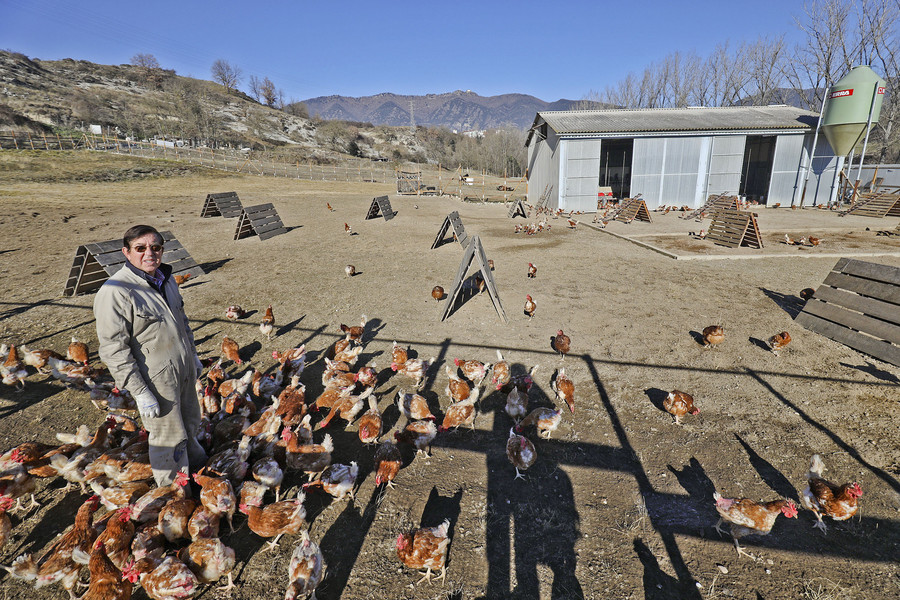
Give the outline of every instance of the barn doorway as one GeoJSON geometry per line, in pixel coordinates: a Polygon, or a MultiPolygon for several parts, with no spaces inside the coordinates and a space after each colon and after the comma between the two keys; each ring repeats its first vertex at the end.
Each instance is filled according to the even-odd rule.
{"type": "Polygon", "coordinates": [[[610,140],[604,139],[601,143],[599,186],[611,186],[614,197],[620,199],[630,197],[631,172],[633,149],[633,139],[620,139],[610,140]]]}
{"type": "Polygon", "coordinates": [[[754,201],[765,204],[768,193],[774,159],[776,136],[747,136],[745,146],[740,188],[740,194],[750,201],[754,201]]]}

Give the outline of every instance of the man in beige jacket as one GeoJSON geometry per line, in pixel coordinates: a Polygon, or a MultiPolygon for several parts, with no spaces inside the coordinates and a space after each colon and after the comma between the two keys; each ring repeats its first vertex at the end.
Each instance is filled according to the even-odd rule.
{"type": "Polygon", "coordinates": [[[172,483],[178,471],[192,472],[202,467],[208,458],[196,438],[201,416],[194,384],[202,368],[178,287],[171,275],[172,267],[162,263],[163,238],[155,228],[138,224],[125,232],[122,250],[127,260],[123,267],[103,284],[95,298],[94,311],[99,342],[99,355],[120,388],[128,390],[135,399],[144,425],[149,433],[149,458],[155,480],[160,487],[172,483]]]}

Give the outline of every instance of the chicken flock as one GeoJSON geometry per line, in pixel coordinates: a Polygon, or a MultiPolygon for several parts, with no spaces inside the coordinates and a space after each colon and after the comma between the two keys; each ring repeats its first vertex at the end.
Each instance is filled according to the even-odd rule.
{"type": "MultiPolygon", "coordinates": [[[[284,535],[299,541],[291,560],[286,598],[307,597],[325,574],[324,558],[310,535],[304,502],[308,494],[329,494],[335,503],[352,497],[360,473],[358,465],[333,462],[334,440],[326,430],[335,422],[357,423],[359,443],[372,446],[375,485],[391,488],[404,463],[403,444],[427,455],[437,435],[461,428],[474,430],[482,395],[502,393],[511,426],[506,449],[517,478],[522,478],[539,454],[528,432],[548,440],[561,423],[563,411],[552,407],[530,407],[528,396],[538,366],[519,374],[498,350],[494,364],[459,358],[444,366],[448,381],[445,392],[450,403],[439,418],[421,393],[429,370],[436,369],[435,358],[424,360],[394,341],[388,370],[380,374],[375,364],[360,365],[368,320],[364,314],[359,325],[340,325],[342,337],[323,352],[322,393],[307,399],[303,381],[306,364],[306,346],[271,352],[274,363],[264,371],[246,364],[236,339],[222,337],[220,358],[204,360],[205,373],[195,383],[203,418],[197,437],[210,456],[205,467],[195,474],[180,473],[173,484],[159,488],[153,484],[147,435],[135,419],[135,403],[127,392],[116,389],[105,369],[91,367],[88,347],[74,338],[65,358],[51,350],[23,351],[27,363],[68,385],[88,392],[97,407],[108,411],[108,418],[93,432],[83,425],[74,433],[59,433],[57,446],[26,441],[0,455],[0,549],[11,531],[9,513],[39,506],[33,495],[37,478],[59,477],[89,496],[78,510],[74,525],[39,556],[27,552],[2,569],[39,587],[59,582],[74,599],[85,566],[90,574],[84,599],[127,598],[138,585],[153,599],[191,597],[205,585],[227,578],[224,590],[233,588],[234,549],[227,546],[219,533],[234,532],[236,519],[244,518],[249,531],[270,542],[262,551],[275,547],[284,535]],[[400,387],[393,401],[406,422],[390,436],[384,430],[376,389],[386,378],[398,377],[400,387]],[[292,484],[293,498],[281,493],[286,481],[292,484]]],[[[396,553],[404,566],[425,571],[422,581],[445,577],[449,521],[439,526],[403,533],[397,538],[396,553]]],[[[575,413],[575,385],[561,367],[550,382],[559,402],[575,413]]],[[[21,372],[20,386],[28,374],[15,346],[1,348],[9,372],[21,372]]],[[[260,324],[259,332],[269,340],[275,329],[275,311],[269,305],[260,324]]],[[[559,330],[551,345],[564,359],[572,342],[559,330]]],[[[224,311],[228,320],[245,319],[248,312],[233,304],[224,311]]]]}
{"type": "MultiPolygon", "coordinates": [[[[322,393],[307,399],[305,380],[306,346],[273,351],[269,368],[246,367],[238,341],[224,336],[219,359],[205,361],[206,372],[196,381],[197,400],[204,416],[197,438],[208,451],[209,461],[197,474],[181,473],[170,486],[155,487],[149,463],[147,434],[135,420],[135,403],[126,391],[117,389],[104,367],[91,367],[88,346],[73,338],[64,356],[49,349],[30,350],[13,345],[0,347],[3,383],[22,389],[29,374],[27,366],[90,394],[91,401],[109,416],[95,431],[81,425],[75,433],[57,433],[60,445],[24,442],[0,454],[0,550],[13,530],[8,514],[39,506],[34,496],[37,478],[60,477],[86,495],[73,524],[39,556],[27,552],[1,568],[39,587],[60,583],[72,599],[92,600],[129,598],[137,585],[153,600],[193,597],[206,585],[225,580],[222,590],[232,590],[236,555],[221,537],[244,523],[258,538],[270,540],[261,553],[275,547],[285,535],[293,543],[285,599],[310,597],[324,577],[327,568],[321,551],[310,535],[305,502],[309,494],[327,494],[337,503],[353,497],[360,470],[357,463],[333,463],[334,439],[326,430],[337,422],[357,425],[359,443],[372,448],[375,486],[394,489],[396,476],[407,465],[401,445],[427,455],[437,435],[459,429],[474,430],[482,399],[500,393],[510,426],[505,450],[517,480],[539,459],[539,439],[549,440],[562,422],[565,409],[575,415],[576,385],[563,368],[572,340],[560,329],[550,341],[561,362],[548,381],[559,407],[529,406],[529,395],[539,366],[518,374],[498,349],[494,363],[458,358],[444,365],[446,406],[438,416],[421,393],[430,374],[437,371],[436,358],[425,360],[394,341],[388,369],[380,373],[374,363],[359,365],[366,342],[368,319],[364,314],[358,326],[339,325],[342,336],[323,352],[322,393]],[[399,389],[393,402],[406,422],[390,435],[384,429],[377,387],[397,376],[399,389]],[[91,577],[82,584],[84,567],[91,577]]],[[[789,499],[759,502],[746,498],[725,498],[715,492],[714,505],[721,519],[715,528],[728,521],[737,553],[749,556],[737,542],[745,534],[768,534],[778,516],[797,517],[797,506],[789,499]]],[[[825,516],[843,521],[857,513],[862,490],[858,483],[834,484],[825,479],[823,459],[814,455],[800,503],[817,517],[816,526],[826,532],[825,516]]],[[[424,571],[420,582],[445,578],[450,522],[401,533],[396,540],[396,556],[406,567],[424,571]]],[[[691,394],[673,389],[661,404],[679,426],[684,416],[700,414],[691,394]]],[[[724,326],[704,327],[699,341],[708,349],[725,342],[724,326]]],[[[268,342],[276,334],[274,309],[269,304],[258,329],[268,342]]],[[[776,356],[791,340],[788,331],[771,336],[767,343],[776,356]]],[[[235,304],[224,311],[228,320],[245,319],[248,313],[235,304]]],[[[529,294],[524,312],[533,318],[536,306],[529,294]]],[[[529,262],[527,277],[536,277],[537,268],[529,262]]],[[[444,291],[436,286],[432,296],[440,301],[444,291]]]]}

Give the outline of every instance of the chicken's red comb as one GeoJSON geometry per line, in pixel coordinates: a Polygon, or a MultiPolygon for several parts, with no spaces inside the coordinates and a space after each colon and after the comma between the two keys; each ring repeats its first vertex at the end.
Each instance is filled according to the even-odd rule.
{"type": "Polygon", "coordinates": [[[10,456],[10,459],[15,462],[23,462],[25,457],[23,453],[17,448],[14,448],[10,456]]]}
{"type": "Polygon", "coordinates": [[[788,518],[796,518],[798,514],[797,507],[793,500],[789,500],[786,506],[782,508],[782,513],[788,518]]]}
{"type": "Polygon", "coordinates": [[[14,504],[14,500],[8,496],[0,496],[0,511],[4,511],[10,508],[14,504]]]}
{"type": "Polygon", "coordinates": [[[100,499],[100,497],[96,494],[92,494],[86,501],[86,503],[99,503],[100,499]]]}
{"type": "Polygon", "coordinates": [[[858,497],[862,496],[863,492],[860,486],[857,482],[854,482],[849,488],[852,494],[858,497]]]}

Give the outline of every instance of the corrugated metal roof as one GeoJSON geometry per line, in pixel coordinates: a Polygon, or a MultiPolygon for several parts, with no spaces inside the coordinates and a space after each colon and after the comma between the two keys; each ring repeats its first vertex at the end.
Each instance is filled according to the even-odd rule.
{"type": "Polygon", "coordinates": [[[771,130],[775,129],[794,130],[811,130],[815,128],[818,117],[817,113],[789,106],[772,106],[758,107],[747,107],[682,108],[658,109],[561,111],[548,111],[538,112],[535,121],[536,126],[543,120],[560,135],[573,134],[650,132],[720,131],[771,130]]]}

